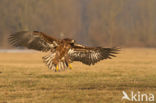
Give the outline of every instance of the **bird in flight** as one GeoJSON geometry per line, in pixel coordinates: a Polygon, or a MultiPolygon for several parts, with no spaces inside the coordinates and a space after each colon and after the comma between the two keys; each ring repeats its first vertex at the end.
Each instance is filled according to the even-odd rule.
{"type": "Polygon", "coordinates": [[[106,59],[111,59],[111,57],[115,57],[115,54],[120,50],[117,48],[111,48],[93,47],[89,47],[81,45],[75,42],[75,40],[69,38],[61,39],[63,40],[57,39],[42,32],[36,31],[30,32],[32,31],[19,31],[21,32],[17,32],[10,35],[8,39],[10,44],[11,44],[16,47],[25,47],[29,49],[32,49],[44,52],[50,52],[49,54],[43,57],[42,56],[43,61],[48,67],[50,69],[54,71],[63,71],[67,69],[72,69],[71,63],[75,61],[78,61],[83,63],[87,65],[93,65],[101,60],[106,59]]]}

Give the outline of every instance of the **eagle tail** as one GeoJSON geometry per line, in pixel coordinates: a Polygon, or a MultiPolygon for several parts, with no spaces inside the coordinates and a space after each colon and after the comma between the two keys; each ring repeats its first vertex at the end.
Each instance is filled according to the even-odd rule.
{"type": "Polygon", "coordinates": [[[51,53],[53,54],[50,54],[46,56],[42,57],[43,61],[48,67],[50,69],[56,72],[59,71],[63,71],[67,69],[68,69],[69,65],[68,67],[68,62],[65,60],[60,60],[57,65],[53,63],[53,59],[55,58],[56,53],[51,53]]]}

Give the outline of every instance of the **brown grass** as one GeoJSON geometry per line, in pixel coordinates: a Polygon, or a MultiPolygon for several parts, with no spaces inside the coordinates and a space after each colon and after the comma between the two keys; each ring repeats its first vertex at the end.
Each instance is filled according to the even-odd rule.
{"type": "Polygon", "coordinates": [[[156,94],[156,49],[142,49],[137,48],[133,49],[124,49],[119,53],[115,59],[102,61],[91,67],[85,65],[78,62],[72,64],[73,66],[73,70],[68,70],[64,72],[54,72],[48,69],[42,62],[41,57],[46,54],[37,52],[33,53],[0,53],[0,103],[121,103],[122,92],[123,90],[129,92],[132,90],[137,92],[138,91],[145,93],[152,93],[156,94]]]}

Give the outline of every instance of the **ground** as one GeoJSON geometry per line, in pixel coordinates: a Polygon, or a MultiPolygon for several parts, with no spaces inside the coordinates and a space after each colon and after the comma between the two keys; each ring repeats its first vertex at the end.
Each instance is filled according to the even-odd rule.
{"type": "Polygon", "coordinates": [[[42,62],[41,58],[45,53],[34,52],[24,53],[0,53],[0,103],[120,103],[122,102],[125,103],[129,102],[127,100],[121,101],[122,95],[123,97],[122,91],[126,91],[128,94],[132,91],[136,92],[139,91],[142,93],[151,93],[156,94],[156,49],[146,48],[126,48],[121,50],[120,54],[117,55],[117,57],[109,60],[102,61],[93,66],[87,66],[81,63],[77,62],[72,64],[73,68],[72,70],[68,70],[63,72],[54,72],[48,69],[42,62]]]}

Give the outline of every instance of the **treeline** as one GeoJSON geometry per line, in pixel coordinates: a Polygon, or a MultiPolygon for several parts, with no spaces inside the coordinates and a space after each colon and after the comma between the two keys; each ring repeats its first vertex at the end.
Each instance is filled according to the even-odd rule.
{"type": "Polygon", "coordinates": [[[79,42],[86,45],[95,46],[103,46],[108,47],[112,46],[133,47],[156,47],[156,11],[155,13],[156,7],[156,0],[12,0],[14,1],[6,0],[0,0],[0,48],[8,48],[10,47],[7,41],[8,35],[11,33],[22,30],[36,30],[44,32],[60,38],[68,37],[73,38],[79,42]]]}

